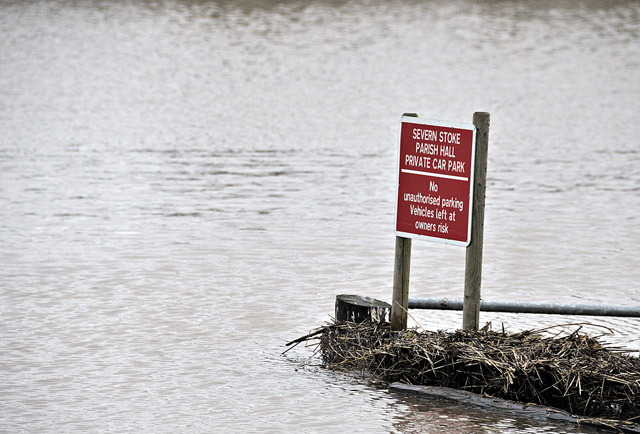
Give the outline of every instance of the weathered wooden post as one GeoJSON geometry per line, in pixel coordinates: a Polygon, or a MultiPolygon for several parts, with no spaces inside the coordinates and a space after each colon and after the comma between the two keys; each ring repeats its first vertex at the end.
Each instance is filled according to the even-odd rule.
{"type": "Polygon", "coordinates": [[[482,261],[485,200],[488,145],[490,118],[489,112],[476,112],[473,116],[473,123],[476,128],[476,148],[474,168],[473,205],[472,212],[471,241],[466,250],[464,297],[463,312],[463,330],[477,330],[479,325],[479,316],[481,293],[482,261]]]}
{"type": "MultiPolygon", "coordinates": [[[[397,331],[407,329],[407,318],[409,291],[409,285],[412,239],[396,236],[393,289],[391,313],[390,316],[391,329],[397,331]]],[[[418,117],[418,113],[404,113],[403,116],[418,117]]]]}
{"type": "Polygon", "coordinates": [[[412,239],[396,236],[395,257],[392,305],[391,312],[391,324],[392,330],[403,330],[407,328],[407,318],[409,291],[409,284],[411,253],[411,247],[412,239]]]}

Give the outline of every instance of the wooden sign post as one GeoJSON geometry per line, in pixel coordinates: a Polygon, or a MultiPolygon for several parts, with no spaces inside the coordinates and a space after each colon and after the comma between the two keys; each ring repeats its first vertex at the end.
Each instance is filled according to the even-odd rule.
{"type": "Polygon", "coordinates": [[[411,242],[413,238],[467,247],[465,282],[465,309],[463,313],[463,329],[477,329],[479,314],[485,191],[489,120],[489,113],[474,113],[474,124],[421,119],[412,113],[404,114],[401,122],[398,153],[398,177],[396,201],[396,243],[391,324],[393,330],[404,330],[407,326],[408,295],[411,255],[411,242]]]}
{"type": "Polygon", "coordinates": [[[465,276],[463,314],[463,330],[477,330],[479,326],[479,316],[481,293],[484,219],[488,146],[488,141],[490,121],[490,113],[482,112],[476,112],[473,116],[473,122],[476,127],[476,154],[474,171],[475,175],[475,184],[473,188],[473,202],[471,236],[471,242],[466,249],[465,276]]]}
{"type": "MultiPolygon", "coordinates": [[[[409,292],[409,283],[412,239],[396,235],[393,288],[391,314],[390,312],[390,321],[392,329],[396,331],[407,329],[408,298],[409,292]]],[[[402,117],[418,117],[418,113],[405,113],[402,117]]]]}

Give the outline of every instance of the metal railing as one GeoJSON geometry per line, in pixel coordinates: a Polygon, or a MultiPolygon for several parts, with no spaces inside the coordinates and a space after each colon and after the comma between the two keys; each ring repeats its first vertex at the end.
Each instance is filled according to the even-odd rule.
{"type": "MultiPolygon", "coordinates": [[[[506,302],[481,300],[480,305],[480,311],[491,312],[525,313],[542,314],[576,315],[597,316],[630,317],[640,318],[640,306],[598,305],[572,304],[538,303],[506,302]]],[[[419,309],[452,310],[463,311],[463,300],[457,300],[419,298],[409,298],[408,303],[408,308],[419,309]]]]}

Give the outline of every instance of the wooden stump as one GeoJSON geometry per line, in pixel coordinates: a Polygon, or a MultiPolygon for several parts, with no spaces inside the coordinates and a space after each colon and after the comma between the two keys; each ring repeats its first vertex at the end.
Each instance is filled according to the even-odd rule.
{"type": "Polygon", "coordinates": [[[335,318],[337,322],[349,321],[359,323],[367,321],[372,322],[387,322],[387,318],[389,314],[391,307],[388,303],[368,297],[355,295],[343,295],[336,296],[335,311],[335,318]]]}

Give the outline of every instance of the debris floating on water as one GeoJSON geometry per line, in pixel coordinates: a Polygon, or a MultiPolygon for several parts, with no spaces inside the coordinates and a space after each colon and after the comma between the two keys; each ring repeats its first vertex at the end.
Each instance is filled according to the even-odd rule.
{"type": "Polygon", "coordinates": [[[316,340],[324,365],[331,369],[360,370],[372,376],[373,380],[454,388],[498,398],[559,408],[577,416],[617,420],[640,425],[640,358],[631,355],[626,351],[606,347],[595,338],[576,332],[560,337],[546,337],[534,330],[512,333],[489,331],[471,332],[465,331],[447,332],[443,331],[431,332],[414,329],[398,332],[392,331],[388,323],[363,323],[341,322],[326,325],[291,343],[316,340]]]}

